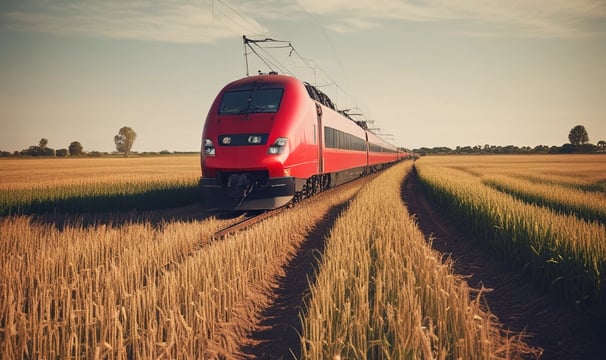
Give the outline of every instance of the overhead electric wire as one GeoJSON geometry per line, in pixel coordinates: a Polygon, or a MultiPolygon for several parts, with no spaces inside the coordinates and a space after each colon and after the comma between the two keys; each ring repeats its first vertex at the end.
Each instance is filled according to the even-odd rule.
{"type": "MultiPolygon", "coordinates": [[[[293,72],[288,69],[288,67],[270,53],[267,49],[276,49],[291,48],[288,58],[293,58],[293,54],[309,69],[314,70],[314,78],[317,70],[321,71],[322,74],[331,82],[319,85],[314,84],[315,88],[332,86],[333,85],[339,90],[347,95],[351,98],[353,98],[350,94],[341,87],[338,84],[324,69],[318,66],[313,61],[303,57],[289,41],[288,45],[272,46],[262,46],[262,44],[269,43],[287,43],[287,41],[277,40],[269,38],[256,40],[247,38],[244,34],[243,39],[245,47],[247,47],[272,71],[279,70],[283,73],[295,76],[293,72]],[[260,50],[256,52],[255,47],[260,50]]],[[[371,128],[367,126],[376,122],[370,119],[357,107],[346,109],[336,109],[341,113],[364,128],[379,136],[386,138],[393,138],[393,134],[381,131],[378,127],[371,128]]],[[[248,59],[246,59],[247,69],[248,76],[248,59]]],[[[247,56],[246,49],[245,56],[247,56]]]]}
{"type": "MultiPolygon", "coordinates": [[[[291,49],[287,57],[292,58],[293,54],[309,69],[313,71],[314,75],[314,87],[324,87],[335,86],[336,90],[336,101],[340,91],[348,98],[355,103],[354,97],[336,82],[329,74],[329,73],[312,60],[304,58],[292,44],[290,41],[272,39],[267,37],[259,40],[249,39],[244,36],[245,41],[244,46],[244,55],[246,59],[246,75],[249,75],[248,53],[247,48],[263,62],[270,71],[277,71],[294,76],[296,75],[289,68],[267,51],[267,49],[291,49]],[[319,85],[316,78],[318,71],[331,82],[319,85]],[[268,45],[262,47],[263,42],[268,45]],[[255,45],[259,51],[255,50],[255,45]],[[261,56],[261,52],[266,56],[261,56]]],[[[249,17],[243,15],[224,0],[215,0],[220,4],[225,8],[234,14],[252,28],[258,30],[262,25],[256,22],[251,21],[249,17]]],[[[321,30],[322,34],[326,39],[336,58],[337,63],[343,72],[343,67],[334,45],[322,26],[316,26],[321,30]]],[[[243,26],[242,22],[240,24],[227,14],[219,7],[215,7],[214,0],[211,0],[213,19],[215,11],[219,11],[224,16],[238,26],[243,26]]],[[[371,120],[363,114],[350,114],[362,117],[363,121],[368,124],[373,124],[375,120],[371,120]]],[[[305,13],[313,17],[311,13],[297,1],[297,3],[305,13]]],[[[256,36],[262,37],[261,33],[255,31],[256,36]]]]}
{"type": "MultiPolygon", "coordinates": [[[[249,25],[254,29],[255,28],[259,29],[259,27],[263,28],[264,27],[260,24],[255,22],[255,23],[251,22],[248,18],[244,16],[230,5],[225,2],[226,1],[220,0],[212,0],[212,4],[213,16],[214,14],[215,5],[214,7],[214,1],[218,2],[228,9],[234,14],[245,22],[249,25]]],[[[226,18],[231,20],[238,25],[232,18],[219,9],[226,17],[226,18]]],[[[256,34],[261,35],[261,33],[259,32],[255,32],[256,34]]]]}
{"type": "MultiPolygon", "coordinates": [[[[255,51],[255,49],[250,46],[248,46],[251,51],[264,63],[270,69],[272,69],[271,65],[262,57],[255,51]]],[[[248,68],[247,70],[247,75],[248,73],[248,68]]]]}
{"type": "MultiPolygon", "coordinates": [[[[289,58],[294,53],[308,68],[313,70],[315,74],[318,70],[327,78],[332,82],[328,85],[320,85],[323,87],[333,85],[340,91],[347,95],[349,98],[353,99],[353,96],[346,91],[321,67],[316,64],[311,64],[309,59],[304,58],[294,47],[290,41],[272,39],[272,38],[258,39],[260,40],[249,39],[245,45],[267,66],[270,71],[278,70],[286,74],[294,75],[295,74],[277,59],[267,52],[265,49],[276,48],[291,48],[289,58]],[[263,57],[255,50],[251,44],[255,45],[272,60],[263,57]],[[260,43],[282,43],[288,45],[268,46],[261,46],[260,43]]],[[[216,1],[243,21],[249,26],[254,29],[258,29],[261,24],[251,21],[249,17],[242,15],[239,11],[224,0],[212,0],[212,13],[218,11],[237,25],[239,25],[234,19],[224,12],[220,7],[216,7],[214,2],[216,1]]],[[[325,32],[322,31],[334,52],[336,53],[334,46],[325,32]]],[[[311,13],[299,3],[297,3],[305,12],[309,14],[311,13]]],[[[337,56],[338,63],[342,70],[342,66],[337,56]]],[[[247,75],[250,73],[247,65],[247,75]]],[[[245,48],[245,57],[247,55],[245,48]]]]}
{"type": "MultiPolygon", "coordinates": [[[[279,70],[283,73],[288,74],[294,76],[294,74],[283,64],[265,49],[272,48],[293,48],[290,42],[281,40],[277,40],[269,38],[261,39],[258,40],[247,38],[244,34],[243,39],[244,45],[250,49],[268,68],[271,71],[279,70]],[[261,46],[260,44],[268,42],[279,43],[289,43],[285,46],[261,46]],[[256,46],[258,50],[263,52],[265,55],[265,57],[260,55],[252,46],[256,46]]],[[[247,75],[249,72],[248,67],[247,69],[247,75]]],[[[248,64],[248,59],[246,59],[246,63],[248,64]]],[[[244,56],[247,56],[246,52],[244,56]]]]}
{"type": "Polygon", "coordinates": [[[289,72],[288,68],[284,65],[278,60],[268,52],[267,52],[266,48],[259,46],[257,45],[259,44],[254,44],[256,45],[269,57],[282,67],[280,70],[282,70],[283,73],[287,73],[293,76],[295,75],[290,71],[289,72]]]}

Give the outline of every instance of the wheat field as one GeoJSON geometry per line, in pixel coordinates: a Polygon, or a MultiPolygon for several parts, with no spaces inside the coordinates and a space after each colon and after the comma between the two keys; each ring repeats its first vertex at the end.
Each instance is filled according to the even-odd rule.
{"type": "MultiPolygon", "coordinates": [[[[276,279],[316,227],[334,209],[343,208],[324,237],[326,250],[317,256],[316,275],[299,313],[301,353],[294,356],[307,359],[344,358],[369,358],[388,359],[415,358],[516,359],[528,352],[517,335],[505,334],[494,317],[482,305],[482,295],[453,273],[451,263],[433,250],[408,213],[400,195],[401,185],[412,169],[412,162],[404,162],[383,172],[365,185],[348,185],[312,199],[241,232],[213,242],[211,234],[235,220],[212,217],[185,219],[165,218],[160,222],[145,212],[118,212],[108,222],[105,217],[85,222],[79,213],[70,214],[72,221],[60,224],[35,215],[14,214],[0,217],[0,350],[3,358],[121,359],[140,358],[173,359],[212,358],[239,358],[248,333],[257,326],[263,309],[268,306],[276,279]]],[[[84,169],[64,169],[62,164],[33,180],[13,168],[4,186],[29,181],[33,187],[62,186],[86,188],[90,184],[80,179],[70,180],[68,173],[86,175],[106,184],[113,184],[106,168],[95,159],[79,164],[84,169]]],[[[182,170],[168,171],[170,164],[150,159],[124,167],[125,173],[147,181],[197,177],[197,157],[169,161],[182,170]],[[154,166],[161,167],[155,177],[154,166]]]]}
{"type": "Polygon", "coordinates": [[[588,307],[603,311],[606,307],[605,291],[606,257],[606,225],[604,216],[605,192],[602,185],[606,182],[606,157],[598,155],[537,156],[471,156],[422,158],[416,165],[421,181],[429,195],[449,213],[461,227],[472,234],[476,241],[516,266],[523,268],[541,287],[551,290],[563,300],[577,307],[588,307]]]}
{"type": "Polygon", "coordinates": [[[164,206],[182,206],[195,203],[198,196],[199,156],[167,156],[163,157],[95,158],[28,159],[4,159],[0,161],[0,215],[15,214],[26,214],[46,212],[91,212],[139,209],[143,210],[160,208],[164,206]]]}

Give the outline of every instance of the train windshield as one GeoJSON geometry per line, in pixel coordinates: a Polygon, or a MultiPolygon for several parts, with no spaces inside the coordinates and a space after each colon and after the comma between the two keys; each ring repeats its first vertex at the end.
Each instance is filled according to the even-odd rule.
{"type": "Polygon", "coordinates": [[[251,113],[274,113],[278,111],[283,93],[283,89],[279,88],[275,88],[271,89],[264,89],[232,91],[224,92],[219,109],[219,114],[223,115],[251,113]]]}

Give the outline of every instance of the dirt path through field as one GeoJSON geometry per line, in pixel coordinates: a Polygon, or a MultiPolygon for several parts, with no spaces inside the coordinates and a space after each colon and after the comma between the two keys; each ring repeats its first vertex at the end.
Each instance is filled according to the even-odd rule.
{"type": "Polygon", "coordinates": [[[299,313],[303,308],[305,300],[309,294],[309,284],[314,282],[315,275],[314,270],[319,258],[324,252],[325,243],[324,238],[341,212],[346,207],[346,203],[332,207],[317,224],[301,244],[297,253],[288,264],[284,270],[284,274],[277,279],[275,291],[272,295],[271,305],[262,312],[260,321],[257,328],[245,342],[242,352],[251,358],[264,359],[295,359],[300,353],[299,334],[301,330],[300,321],[298,317],[299,313]]]}
{"type": "Polygon", "coordinates": [[[300,353],[300,340],[301,326],[299,315],[309,294],[310,284],[314,283],[315,270],[324,251],[325,239],[337,218],[347,206],[351,198],[360,187],[374,179],[376,175],[372,175],[351,182],[315,196],[296,205],[299,208],[308,208],[307,215],[314,220],[314,226],[305,234],[293,234],[294,238],[300,236],[295,254],[290,255],[280,274],[276,274],[271,293],[267,295],[269,305],[258,314],[258,321],[246,338],[239,339],[240,350],[234,355],[239,358],[254,359],[297,359],[300,353]],[[316,210],[324,208],[328,204],[334,204],[321,212],[316,210]]]}
{"type": "Polygon", "coordinates": [[[472,244],[469,236],[457,229],[452,221],[438,210],[422,192],[414,169],[412,174],[402,186],[402,197],[412,215],[416,217],[420,228],[428,237],[433,236],[433,248],[444,254],[450,255],[454,260],[456,273],[466,276],[469,285],[476,288],[484,287],[491,290],[485,293],[487,306],[499,319],[505,329],[515,332],[524,331],[528,336],[525,341],[530,345],[544,349],[542,359],[603,359],[606,354],[606,335],[603,324],[598,324],[596,320],[583,316],[557,303],[552,296],[536,288],[526,279],[521,277],[518,272],[488,252],[472,244]]]}

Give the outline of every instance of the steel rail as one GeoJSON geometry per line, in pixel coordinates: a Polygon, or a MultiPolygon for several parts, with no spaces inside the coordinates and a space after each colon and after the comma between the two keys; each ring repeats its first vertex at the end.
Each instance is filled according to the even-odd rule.
{"type": "Polygon", "coordinates": [[[284,210],[284,207],[276,209],[262,212],[263,213],[253,216],[249,217],[229,226],[218,231],[213,234],[212,239],[217,240],[236,233],[264,220],[276,215],[284,210]]]}

